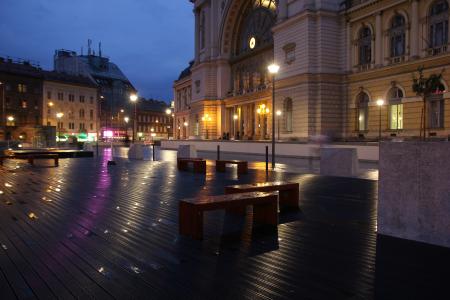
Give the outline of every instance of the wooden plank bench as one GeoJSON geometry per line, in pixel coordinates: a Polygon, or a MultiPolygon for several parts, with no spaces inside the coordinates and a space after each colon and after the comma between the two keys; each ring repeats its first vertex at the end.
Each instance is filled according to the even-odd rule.
{"type": "Polygon", "coordinates": [[[14,155],[0,156],[0,165],[4,166],[3,165],[4,160],[9,159],[28,160],[29,164],[33,166],[34,166],[34,160],[37,159],[53,159],[54,161],[55,166],[59,166],[59,156],[56,154],[28,154],[26,155],[14,155]]]}
{"type": "Polygon", "coordinates": [[[289,182],[283,182],[278,181],[274,182],[269,182],[250,184],[237,185],[225,186],[225,194],[229,194],[249,192],[268,192],[279,191],[279,203],[281,209],[299,209],[299,183],[289,182]]]}
{"type": "Polygon", "coordinates": [[[238,174],[247,174],[248,170],[248,165],[247,161],[237,160],[216,160],[216,171],[219,172],[225,172],[226,170],[226,164],[236,164],[238,171],[237,169],[238,174]]]}
{"type": "Polygon", "coordinates": [[[203,238],[203,213],[206,211],[226,209],[224,210],[234,210],[240,208],[245,210],[247,205],[253,205],[253,219],[254,221],[274,226],[278,225],[278,210],[277,205],[278,197],[278,193],[274,192],[268,193],[254,192],[244,193],[224,195],[214,196],[204,196],[196,198],[180,200],[179,205],[179,229],[180,235],[186,235],[199,240],[203,238]]]}
{"type": "Polygon", "coordinates": [[[188,170],[188,166],[191,162],[193,164],[193,168],[195,173],[206,173],[206,162],[207,161],[202,158],[177,158],[177,166],[178,170],[186,171],[188,170]]]}

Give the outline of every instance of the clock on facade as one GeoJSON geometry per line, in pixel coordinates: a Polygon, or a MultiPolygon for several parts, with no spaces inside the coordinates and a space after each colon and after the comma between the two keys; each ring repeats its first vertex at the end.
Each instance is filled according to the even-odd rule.
{"type": "Polygon", "coordinates": [[[249,47],[250,49],[254,49],[256,45],[256,41],[255,37],[251,37],[249,41],[249,47]]]}

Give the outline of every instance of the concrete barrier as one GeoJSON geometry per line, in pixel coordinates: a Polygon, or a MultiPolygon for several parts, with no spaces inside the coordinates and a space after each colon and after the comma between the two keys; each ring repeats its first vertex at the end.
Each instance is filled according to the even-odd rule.
{"type": "Polygon", "coordinates": [[[128,157],[129,159],[146,160],[151,160],[151,151],[150,146],[146,145],[138,144],[132,144],[129,149],[128,152],[128,157]]]}
{"type": "Polygon", "coordinates": [[[178,145],[177,156],[177,157],[188,158],[197,158],[197,154],[196,145],[184,144],[182,145],[178,145]]]}
{"type": "MultiPolygon", "coordinates": [[[[271,150],[271,145],[270,141],[265,142],[253,141],[213,141],[191,140],[163,140],[161,143],[161,149],[168,149],[177,150],[179,145],[191,145],[196,147],[197,151],[208,151],[215,152],[219,144],[222,152],[236,153],[253,154],[265,155],[265,146],[269,146],[271,150]]],[[[276,156],[295,157],[302,157],[307,158],[312,156],[316,157],[320,156],[316,150],[319,146],[318,144],[298,143],[280,142],[282,143],[276,143],[276,156]]],[[[379,155],[378,143],[371,145],[343,143],[341,144],[327,144],[326,147],[331,148],[352,148],[356,149],[358,159],[368,161],[378,161],[379,155]]]]}
{"type": "Polygon", "coordinates": [[[357,176],[359,169],[357,151],[355,148],[329,148],[325,147],[320,149],[320,175],[335,176],[352,177],[357,176]]]}
{"type": "Polygon", "coordinates": [[[378,208],[378,233],[391,236],[443,246],[450,247],[450,142],[400,142],[398,143],[381,143],[379,169],[378,208]]]}

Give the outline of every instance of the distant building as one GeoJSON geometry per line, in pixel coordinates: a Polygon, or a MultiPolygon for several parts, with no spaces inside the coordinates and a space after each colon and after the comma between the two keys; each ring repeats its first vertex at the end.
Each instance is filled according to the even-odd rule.
{"type": "MultiPolygon", "coordinates": [[[[166,139],[172,135],[173,125],[172,116],[166,112],[171,107],[165,102],[151,99],[147,100],[141,98],[138,103],[137,110],[137,139],[141,140],[166,139]]],[[[131,129],[132,129],[133,123],[129,123],[131,129]]]]}
{"type": "Polygon", "coordinates": [[[45,138],[45,133],[42,127],[42,70],[38,67],[33,65],[27,61],[14,61],[11,59],[0,58],[0,91],[1,126],[6,125],[6,129],[0,131],[0,140],[20,140],[31,143],[32,142],[38,143],[45,138]]]}
{"type": "Polygon", "coordinates": [[[189,138],[189,131],[195,136],[199,136],[200,134],[199,130],[200,126],[199,123],[200,117],[198,112],[196,112],[195,108],[191,111],[192,88],[191,83],[191,68],[194,62],[195,61],[191,61],[189,67],[182,71],[178,79],[174,84],[174,90],[175,102],[174,100],[175,118],[174,123],[175,135],[174,137],[178,139],[185,139],[189,138]],[[189,129],[190,125],[193,128],[192,133],[189,129]]]}
{"type": "Polygon", "coordinates": [[[101,127],[106,128],[120,127],[122,120],[117,117],[122,109],[126,111],[131,111],[132,104],[130,104],[130,94],[136,93],[136,90],[128,79],[116,64],[110,61],[108,57],[103,56],[99,45],[98,56],[90,47],[90,41],[87,55],[78,55],[75,51],[63,50],[56,50],[54,57],[54,70],[58,72],[63,72],[74,75],[82,75],[89,78],[98,85],[101,98],[101,127]]]}
{"type": "Polygon", "coordinates": [[[97,139],[98,119],[98,100],[99,98],[97,85],[92,82],[89,78],[81,76],[75,76],[62,73],[44,71],[43,94],[43,117],[42,124],[48,126],[56,126],[61,139],[76,137],[78,141],[93,141],[97,139]]]}

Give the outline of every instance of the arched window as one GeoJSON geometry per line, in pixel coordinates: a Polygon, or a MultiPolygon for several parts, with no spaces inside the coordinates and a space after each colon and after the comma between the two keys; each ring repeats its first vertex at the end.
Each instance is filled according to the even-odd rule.
{"type": "Polygon", "coordinates": [[[403,129],[403,105],[400,100],[404,97],[403,91],[397,87],[392,87],[394,88],[391,88],[388,94],[389,113],[390,125],[390,129],[394,130],[403,129]]]}
{"type": "Polygon", "coordinates": [[[448,14],[449,9],[448,4],[446,0],[438,0],[431,6],[429,20],[429,42],[431,48],[435,48],[440,47],[448,43],[448,24],[449,12],[448,14]]]}
{"type": "Polygon", "coordinates": [[[359,60],[359,64],[362,65],[367,65],[371,63],[371,52],[372,34],[371,30],[367,25],[360,29],[358,43],[359,60]]]}
{"type": "Polygon", "coordinates": [[[395,15],[392,20],[390,30],[389,29],[390,43],[391,57],[397,57],[405,55],[405,18],[401,15],[395,15]]]}
{"type": "Polygon", "coordinates": [[[286,98],[284,101],[284,107],[285,125],[285,130],[288,132],[292,132],[293,111],[292,100],[291,98],[290,98],[286,98]]]}
{"type": "Polygon", "coordinates": [[[367,93],[363,92],[361,92],[357,97],[357,118],[358,116],[357,124],[357,129],[360,131],[364,131],[368,129],[368,107],[369,97],[367,93]]]}

